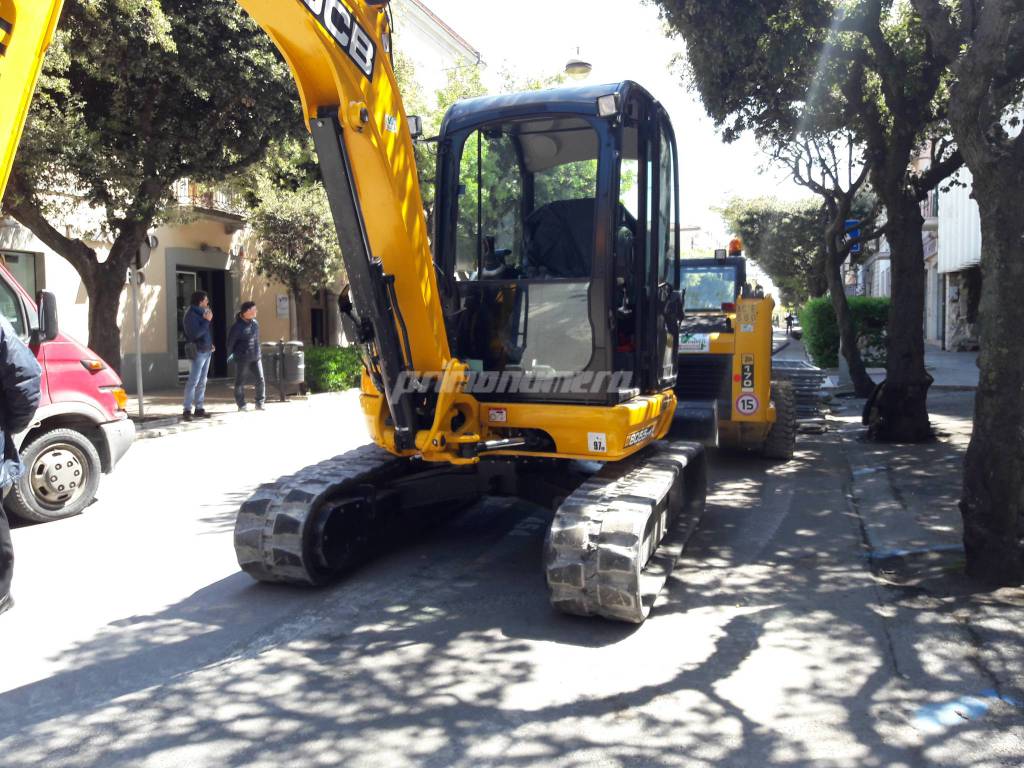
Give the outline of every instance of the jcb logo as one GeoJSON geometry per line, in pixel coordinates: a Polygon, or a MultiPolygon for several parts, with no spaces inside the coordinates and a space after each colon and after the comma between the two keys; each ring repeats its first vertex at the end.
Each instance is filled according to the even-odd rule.
{"type": "Polygon", "coordinates": [[[376,49],[372,38],[358,23],[349,9],[339,0],[303,0],[306,7],[367,78],[372,79],[375,61],[376,49]]]}

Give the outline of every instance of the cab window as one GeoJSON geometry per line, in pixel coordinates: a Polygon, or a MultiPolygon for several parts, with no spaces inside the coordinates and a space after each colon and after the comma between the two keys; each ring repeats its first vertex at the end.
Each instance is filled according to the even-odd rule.
{"type": "Polygon", "coordinates": [[[590,317],[589,294],[594,249],[599,145],[597,130],[585,119],[574,116],[553,116],[495,123],[467,133],[459,156],[453,272],[460,289],[461,309],[457,322],[456,349],[475,371],[518,371],[535,376],[558,377],[587,369],[595,348],[590,317]]]}
{"type": "Polygon", "coordinates": [[[6,283],[6,281],[0,280],[0,311],[14,329],[17,335],[24,338],[27,334],[26,324],[23,316],[20,299],[11,286],[6,283]]]}

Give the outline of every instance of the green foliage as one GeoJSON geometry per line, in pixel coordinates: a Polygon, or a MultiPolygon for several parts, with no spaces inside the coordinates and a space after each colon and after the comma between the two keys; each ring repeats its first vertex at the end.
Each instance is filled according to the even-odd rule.
{"type": "MultiPolygon", "coordinates": [[[[803,333],[802,341],[812,360],[818,366],[829,368],[838,367],[839,335],[836,317],[831,301],[827,296],[811,300],[801,308],[799,315],[803,333]]],[[[890,302],[889,298],[853,296],[848,299],[849,306],[859,349],[866,366],[885,367],[886,335],[890,302]]]]}
{"type": "MultiPolygon", "coordinates": [[[[416,81],[415,68],[409,59],[399,54],[396,60],[396,79],[408,114],[419,114],[423,121],[424,137],[432,137],[438,134],[444,116],[450,106],[459,100],[485,95],[487,91],[482,81],[480,68],[475,66],[462,66],[448,70],[446,85],[434,94],[432,102],[423,95],[422,90],[416,81]]],[[[435,205],[436,157],[437,144],[433,143],[417,142],[414,148],[422,198],[426,210],[431,213],[435,205]]]]}
{"type": "Polygon", "coordinates": [[[53,46],[45,61],[44,72],[18,156],[18,175],[23,191],[41,193],[73,187],[104,214],[107,234],[116,237],[125,226],[148,214],[155,217],[175,180],[183,177],[214,183],[258,160],[270,140],[302,131],[302,122],[290,74],[271,43],[234,0],[213,0],[201,3],[173,0],[78,0],[67,5],[53,46]]]}
{"type": "Polygon", "coordinates": [[[780,291],[782,303],[788,305],[799,305],[811,298],[823,295],[827,288],[824,270],[824,237],[825,217],[821,201],[815,197],[794,201],[783,201],[767,197],[750,199],[733,198],[720,212],[729,229],[743,240],[745,253],[763,269],[780,291]]]}
{"type": "Polygon", "coordinates": [[[334,225],[323,186],[318,183],[293,190],[267,184],[261,191],[261,200],[251,219],[253,230],[261,242],[254,263],[259,272],[288,286],[296,296],[331,286],[344,268],[334,225]]]}
{"type": "Polygon", "coordinates": [[[3,207],[76,268],[89,296],[89,345],[117,370],[120,366],[120,335],[116,311],[126,269],[145,233],[164,216],[174,181],[185,178],[212,185],[242,171],[262,157],[268,144],[304,130],[292,77],[271,42],[234,0],[77,0],[65,4],[55,41],[46,59],[3,207]],[[65,216],[85,202],[99,219],[78,239],[66,235],[65,216]],[[109,251],[98,254],[94,241],[111,239],[109,251]]]}
{"type": "Polygon", "coordinates": [[[353,347],[306,347],[305,352],[305,371],[307,383],[312,392],[328,392],[345,390],[359,385],[362,368],[362,363],[358,350],[353,347]]]}
{"type": "Polygon", "coordinates": [[[939,88],[941,67],[936,71],[934,51],[925,44],[925,36],[911,5],[901,0],[851,0],[840,2],[829,0],[654,0],[670,28],[682,35],[688,48],[688,78],[700,93],[707,112],[724,130],[728,142],[747,130],[754,130],[758,137],[776,144],[789,142],[795,131],[829,132],[841,127],[851,129],[865,140],[872,131],[895,135],[921,131],[941,114],[943,93],[939,88]]]}

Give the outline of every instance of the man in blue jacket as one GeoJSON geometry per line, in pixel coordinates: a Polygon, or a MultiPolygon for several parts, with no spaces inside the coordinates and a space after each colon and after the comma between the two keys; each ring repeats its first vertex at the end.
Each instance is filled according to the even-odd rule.
{"type": "MultiPolygon", "coordinates": [[[[41,369],[34,355],[19,338],[5,317],[0,316],[0,433],[3,446],[3,457],[0,463],[0,484],[4,498],[24,471],[14,440],[14,435],[26,429],[32,421],[39,402],[41,369]]],[[[14,558],[12,540],[5,512],[0,503],[0,615],[14,605],[10,595],[14,558]]]]}
{"type": "Polygon", "coordinates": [[[213,319],[213,314],[209,307],[209,297],[205,291],[197,291],[192,294],[190,305],[183,318],[183,329],[187,342],[194,345],[194,356],[191,361],[190,371],[184,394],[183,417],[184,421],[190,421],[194,418],[206,418],[210,415],[204,409],[205,392],[210,363],[215,348],[213,344],[211,323],[213,319]],[[193,416],[193,403],[196,411],[193,416]]]}
{"type": "Polygon", "coordinates": [[[236,372],[234,392],[237,406],[240,411],[247,410],[244,390],[247,376],[250,372],[255,380],[255,408],[263,411],[265,399],[265,380],[262,367],[260,346],[259,325],[255,318],[257,313],[255,302],[247,301],[242,303],[235,322],[229,331],[227,343],[229,358],[235,360],[236,372]]]}

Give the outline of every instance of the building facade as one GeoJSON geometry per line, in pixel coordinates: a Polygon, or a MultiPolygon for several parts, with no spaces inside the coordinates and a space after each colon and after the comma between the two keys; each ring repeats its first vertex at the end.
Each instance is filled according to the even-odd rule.
{"type": "Polygon", "coordinates": [[[942,279],[941,289],[943,294],[945,348],[954,351],[978,350],[978,334],[977,319],[981,288],[981,226],[978,206],[971,196],[972,177],[966,168],[961,170],[959,180],[967,186],[956,186],[939,193],[938,226],[938,248],[937,271],[942,279]]]}
{"type": "MultiPolygon", "coordinates": [[[[244,211],[226,194],[202,189],[185,178],[175,185],[168,223],[151,232],[159,241],[142,273],[137,320],[130,284],[126,281],[118,312],[122,349],[122,377],[130,391],[135,391],[137,338],[141,343],[142,379],[145,389],[176,387],[188,367],[180,321],[194,290],[209,292],[214,313],[215,354],[211,364],[211,377],[229,376],[225,345],[227,331],[242,300],[256,301],[262,340],[299,339],[309,344],[334,345],[343,343],[337,297],[342,284],[300,297],[301,312],[286,287],[257,273],[250,258],[259,246],[247,225],[244,211]]],[[[56,294],[62,331],[84,342],[88,337],[88,295],[75,269],[13,219],[0,217],[0,258],[31,293],[44,288],[56,294]]],[[[412,60],[422,91],[431,94],[446,83],[449,69],[480,65],[480,54],[419,0],[393,0],[391,7],[395,22],[395,46],[412,60]]],[[[100,232],[98,212],[82,209],[59,224],[68,236],[81,239],[103,256],[111,243],[89,238],[89,232],[100,232]]]]}

